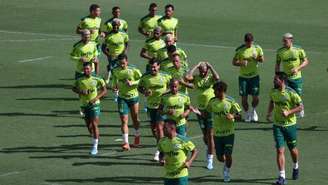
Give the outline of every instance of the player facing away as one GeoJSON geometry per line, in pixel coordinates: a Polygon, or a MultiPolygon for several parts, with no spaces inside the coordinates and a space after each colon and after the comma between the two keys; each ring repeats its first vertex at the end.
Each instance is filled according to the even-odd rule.
{"type": "MultiPolygon", "coordinates": [[[[287,33],[283,35],[282,43],[283,41],[283,47],[279,49],[278,49],[276,57],[276,63],[275,70],[276,72],[280,71],[280,66],[282,63],[282,71],[286,73],[288,75],[288,79],[287,82],[288,86],[295,90],[298,95],[302,96],[303,94],[303,80],[301,72],[309,63],[309,61],[304,50],[299,46],[294,45],[293,42],[293,36],[291,33],[287,33]]],[[[300,117],[304,117],[304,110],[302,110],[299,114],[300,117]]]]}
{"type": "Polygon", "coordinates": [[[110,86],[113,90],[119,92],[118,97],[118,111],[120,116],[121,122],[121,128],[124,144],[123,142],[122,149],[125,150],[130,150],[130,147],[128,137],[129,133],[128,124],[128,114],[130,111],[133,124],[135,137],[133,146],[138,147],[140,144],[140,132],[139,128],[140,124],[139,119],[139,97],[137,88],[140,79],[142,75],[140,71],[135,67],[128,64],[128,59],[126,54],[122,54],[118,56],[119,64],[116,68],[113,69],[112,80],[111,78],[110,86]]]}
{"type": "Polygon", "coordinates": [[[236,52],[232,62],[232,65],[240,67],[239,82],[239,93],[241,97],[242,101],[242,105],[245,112],[245,122],[258,121],[258,115],[256,111],[256,108],[259,102],[259,98],[260,78],[258,72],[258,62],[263,63],[264,59],[263,52],[262,48],[258,45],[254,43],[254,39],[252,33],[246,33],[244,36],[244,42],[246,42],[236,49],[236,52]],[[248,95],[252,95],[252,109],[249,108],[248,99],[248,95]]]}
{"type": "Polygon", "coordinates": [[[76,64],[75,76],[75,80],[84,76],[84,69],[83,64],[86,63],[90,63],[90,64],[92,68],[92,76],[96,76],[99,72],[99,68],[98,67],[95,71],[95,68],[99,62],[98,57],[97,59],[98,53],[96,43],[90,41],[91,34],[89,30],[86,29],[81,32],[81,39],[79,42],[75,43],[71,52],[70,55],[71,60],[76,64]]]}
{"type": "Polygon", "coordinates": [[[120,24],[118,29],[120,32],[124,32],[127,33],[128,29],[128,25],[127,21],[124,20],[120,18],[121,12],[121,11],[120,7],[116,6],[112,8],[112,13],[113,17],[107,20],[102,27],[102,31],[107,35],[113,30],[113,24],[112,24],[114,19],[115,19],[119,20],[120,24]]]}
{"type": "MultiPolygon", "coordinates": [[[[164,93],[168,91],[169,83],[171,79],[171,76],[165,73],[159,71],[160,67],[160,63],[154,59],[149,62],[150,66],[150,73],[146,73],[142,76],[138,86],[138,90],[146,97],[147,101],[147,111],[150,118],[150,122],[151,128],[153,135],[156,139],[157,144],[164,135],[163,127],[164,125],[164,118],[160,113],[159,108],[161,97],[164,93]]],[[[157,161],[159,160],[159,153],[158,149],[155,153],[154,160],[157,161]]]]}
{"type": "Polygon", "coordinates": [[[81,104],[81,108],[85,116],[84,115],[85,122],[89,132],[92,136],[93,140],[93,146],[91,152],[92,155],[96,155],[98,152],[99,130],[98,128],[100,111],[100,98],[106,95],[107,89],[104,80],[100,78],[91,75],[92,67],[90,63],[83,63],[84,76],[75,81],[74,86],[72,90],[79,95],[80,100],[81,104]]]}
{"type": "Polygon", "coordinates": [[[177,134],[176,128],[176,124],[174,120],[166,120],[164,127],[165,133],[165,137],[160,140],[158,144],[158,149],[161,153],[160,158],[160,163],[165,167],[164,185],[188,185],[188,168],[190,168],[193,162],[197,156],[198,152],[194,144],[186,137],[177,134]],[[189,157],[187,156],[191,153],[189,157]]]}
{"type": "Polygon", "coordinates": [[[159,18],[160,20],[161,16],[156,14],[158,7],[156,3],[151,3],[149,6],[148,11],[149,9],[149,13],[142,18],[140,19],[138,27],[138,31],[147,38],[151,38],[153,35],[153,31],[158,25],[158,20],[159,18]]]}
{"type": "MultiPolygon", "coordinates": [[[[89,8],[89,15],[82,18],[76,29],[76,33],[78,34],[82,34],[86,29],[90,31],[91,35],[90,36],[90,41],[95,42],[97,47],[98,53],[97,57],[98,56],[100,55],[100,37],[101,37],[105,36],[101,33],[100,29],[101,23],[101,17],[100,19],[101,11],[100,6],[96,4],[92,4],[89,8]]],[[[99,63],[95,63],[95,67],[97,72],[99,72],[99,63]]]]}
{"type": "Polygon", "coordinates": [[[273,110],[273,134],[276,145],[277,158],[276,158],[279,171],[279,176],[276,182],[277,185],[282,185],[286,184],[285,165],[285,141],[290,151],[291,157],[293,161],[293,168],[292,177],[295,181],[299,176],[298,159],[299,161],[299,152],[296,147],[297,143],[297,124],[296,113],[300,112],[303,108],[302,101],[299,95],[291,88],[287,86],[288,82],[288,75],[283,72],[277,72],[274,78],[274,88],[270,92],[270,102],[268,107],[267,118],[270,122],[271,115],[273,110]]]}
{"type": "Polygon", "coordinates": [[[203,140],[207,147],[206,155],[207,161],[207,167],[209,170],[213,169],[214,144],[213,135],[213,128],[211,114],[207,112],[206,107],[207,109],[208,102],[215,96],[213,86],[219,80],[219,76],[210,63],[206,62],[200,62],[192,68],[186,75],[186,79],[187,79],[193,84],[192,88],[196,90],[197,98],[197,107],[201,114],[205,114],[209,116],[204,116],[197,115],[199,125],[202,131],[203,136],[203,140]],[[198,69],[198,74],[194,74],[197,69],[198,69]]]}
{"type": "Polygon", "coordinates": [[[176,130],[179,135],[186,136],[187,134],[186,121],[186,117],[189,115],[190,111],[190,97],[183,93],[179,92],[180,86],[180,81],[174,78],[170,80],[170,91],[162,96],[160,105],[159,109],[161,114],[163,115],[165,120],[170,119],[174,120],[176,123],[176,130]]]}
{"type": "Polygon", "coordinates": [[[163,35],[164,36],[166,36],[168,34],[172,34],[172,37],[173,35],[175,41],[179,40],[178,39],[178,35],[177,31],[178,25],[178,19],[174,17],[173,18],[174,12],[174,6],[171,4],[167,4],[165,7],[165,15],[159,19],[158,20],[158,26],[162,27],[163,35]]]}
{"type": "Polygon", "coordinates": [[[214,140],[215,149],[217,158],[219,161],[224,163],[223,172],[224,182],[230,182],[230,169],[232,165],[232,156],[234,141],[235,119],[239,119],[240,115],[239,114],[241,110],[238,104],[234,99],[226,95],[227,88],[227,84],[222,81],[218,81],[213,86],[215,97],[210,100],[207,107],[207,112],[202,114],[198,109],[194,108],[193,111],[203,117],[208,117],[211,113],[213,118],[214,140]]]}

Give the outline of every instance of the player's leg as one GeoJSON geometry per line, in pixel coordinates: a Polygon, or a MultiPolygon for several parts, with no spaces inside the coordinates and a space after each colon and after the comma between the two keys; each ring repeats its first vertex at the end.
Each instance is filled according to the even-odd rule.
{"type": "Polygon", "coordinates": [[[242,106],[244,110],[245,114],[244,113],[245,117],[245,122],[249,122],[251,121],[251,117],[249,111],[248,98],[247,87],[248,89],[247,85],[247,81],[248,79],[241,77],[239,77],[239,95],[241,96],[242,106]]]}
{"type": "Polygon", "coordinates": [[[118,97],[118,108],[120,116],[121,124],[121,130],[123,139],[123,143],[122,148],[124,150],[130,150],[129,142],[128,138],[129,136],[128,121],[128,117],[129,109],[125,99],[118,97]]]}
{"type": "Polygon", "coordinates": [[[225,182],[229,182],[230,180],[230,170],[232,166],[232,156],[234,141],[234,134],[231,135],[223,137],[224,149],[224,153],[225,161],[223,171],[224,180],[225,182]]]}
{"type": "Polygon", "coordinates": [[[207,167],[209,170],[213,169],[213,165],[214,149],[214,145],[213,132],[213,128],[208,126],[207,126],[206,130],[207,144],[207,167]]]}
{"type": "Polygon", "coordinates": [[[273,132],[274,138],[276,145],[276,160],[279,172],[279,174],[278,178],[276,182],[277,185],[282,185],[286,184],[285,165],[285,156],[284,151],[285,151],[284,147],[285,141],[283,128],[279,126],[275,126],[274,124],[273,128],[273,132]]]}
{"type": "Polygon", "coordinates": [[[99,133],[99,128],[98,128],[100,112],[100,106],[98,105],[93,105],[90,112],[90,124],[92,129],[93,142],[93,146],[91,152],[92,155],[96,155],[98,152],[99,133]]]}
{"type": "Polygon", "coordinates": [[[251,89],[252,101],[252,105],[251,116],[252,114],[251,120],[257,122],[258,120],[258,115],[256,111],[256,107],[258,106],[259,102],[259,92],[260,84],[260,80],[259,76],[255,76],[257,77],[251,78],[249,83],[251,89]]]}
{"type": "Polygon", "coordinates": [[[134,130],[134,136],[135,134],[134,143],[133,147],[134,146],[136,147],[140,145],[140,128],[139,111],[139,102],[138,97],[131,100],[129,100],[129,104],[130,112],[133,124],[134,130]]]}
{"type": "Polygon", "coordinates": [[[291,156],[293,163],[293,169],[292,176],[293,180],[294,180],[298,179],[299,175],[299,163],[298,165],[299,157],[299,152],[296,146],[297,146],[297,126],[295,125],[291,125],[293,126],[288,126],[286,129],[286,138],[288,147],[290,151],[291,156]]]}

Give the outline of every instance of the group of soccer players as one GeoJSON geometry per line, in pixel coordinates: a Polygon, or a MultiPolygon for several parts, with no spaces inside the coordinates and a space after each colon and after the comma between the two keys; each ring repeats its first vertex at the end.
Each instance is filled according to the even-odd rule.
{"type": "MultiPolygon", "coordinates": [[[[139,93],[146,97],[146,107],[150,120],[151,130],[156,141],[158,148],[153,159],[164,165],[165,172],[164,185],[184,185],[188,183],[188,169],[196,157],[198,152],[194,145],[187,136],[187,127],[188,117],[191,112],[196,113],[203,135],[203,139],[206,146],[207,166],[209,170],[213,169],[213,157],[215,152],[217,159],[224,164],[223,175],[225,183],[230,181],[230,169],[232,165],[232,154],[234,142],[234,122],[241,119],[241,109],[236,101],[226,94],[228,86],[225,82],[221,81],[219,75],[211,64],[203,61],[190,68],[188,58],[185,51],[178,47],[178,19],[174,17],[174,7],[171,3],[165,6],[165,12],[163,16],[157,15],[157,4],[153,3],[149,5],[149,13],[141,19],[137,31],[145,37],[145,44],[140,50],[140,56],[148,61],[142,74],[140,69],[130,64],[127,56],[129,41],[127,21],[121,18],[121,8],[116,6],[112,8],[112,17],[103,23],[100,17],[101,12],[100,5],[92,4],[89,9],[90,14],[82,19],[76,29],[76,33],[81,35],[81,40],[75,44],[70,55],[76,66],[73,91],[79,96],[81,104],[81,111],[87,127],[93,139],[91,155],[97,155],[98,151],[99,129],[100,101],[106,94],[108,89],[113,91],[117,103],[120,117],[123,142],[122,150],[130,151],[128,120],[130,112],[134,130],[134,141],[131,147],[140,147],[139,93]],[[99,56],[102,52],[108,58],[107,73],[104,77],[100,77],[100,67],[99,56]],[[188,92],[193,89],[197,95],[196,101],[191,101],[188,92]]],[[[298,161],[296,118],[298,112],[300,117],[304,116],[304,110],[301,98],[302,94],[302,80],[301,71],[309,62],[303,49],[293,44],[293,35],[287,32],[283,37],[283,46],[277,52],[274,82],[274,87],[270,93],[270,101],[266,118],[271,121],[271,116],[273,111],[273,133],[276,144],[277,158],[279,177],[275,184],[281,185],[286,184],[284,146],[286,141],[293,160],[293,179],[297,179],[299,174],[298,161]]],[[[244,42],[236,51],[231,64],[240,68],[239,83],[239,92],[241,99],[245,122],[258,122],[258,116],[256,109],[259,102],[260,78],[258,72],[258,64],[264,61],[263,49],[255,43],[252,33],[245,33],[244,42]],[[252,96],[251,108],[249,108],[248,95],[252,96]]]]}

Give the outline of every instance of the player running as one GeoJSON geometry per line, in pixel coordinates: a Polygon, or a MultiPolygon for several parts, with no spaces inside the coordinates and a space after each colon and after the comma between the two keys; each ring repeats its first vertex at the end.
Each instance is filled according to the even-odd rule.
{"type": "Polygon", "coordinates": [[[113,20],[119,20],[120,24],[118,29],[120,32],[124,32],[127,33],[128,29],[128,25],[127,21],[124,20],[120,18],[121,12],[121,11],[120,7],[116,6],[112,8],[112,13],[113,17],[107,20],[104,24],[102,28],[102,30],[106,35],[110,33],[113,29],[113,20]]]}
{"type": "MultiPolygon", "coordinates": [[[[301,72],[309,63],[309,61],[304,50],[299,46],[294,45],[293,42],[293,36],[291,33],[287,33],[283,35],[283,47],[277,50],[276,63],[275,70],[276,72],[280,71],[280,65],[282,62],[282,71],[286,73],[288,76],[288,80],[287,82],[288,86],[295,90],[298,95],[301,96],[303,95],[303,80],[301,72]]],[[[302,110],[299,114],[300,117],[304,117],[304,111],[302,108],[302,110]]]]}
{"type": "Polygon", "coordinates": [[[156,54],[156,59],[162,62],[170,60],[169,57],[175,52],[179,54],[180,58],[183,62],[188,63],[187,55],[186,55],[185,51],[180,48],[178,48],[174,45],[176,45],[174,38],[172,34],[169,34],[165,36],[165,47],[162,48],[158,50],[158,51],[156,54]]]}
{"type": "Polygon", "coordinates": [[[232,164],[232,155],[234,142],[235,118],[239,120],[240,115],[239,114],[241,110],[239,106],[234,99],[226,95],[227,88],[227,84],[221,81],[214,84],[213,89],[214,89],[215,97],[210,100],[207,107],[207,112],[202,113],[196,108],[192,108],[193,112],[202,116],[208,118],[209,114],[208,113],[212,114],[213,118],[214,140],[215,147],[216,153],[217,158],[219,161],[224,163],[223,172],[224,182],[230,182],[230,171],[232,164]]]}
{"type": "Polygon", "coordinates": [[[78,42],[74,44],[73,49],[70,54],[70,58],[76,63],[75,78],[75,80],[84,76],[84,69],[83,64],[86,63],[90,63],[92,72],[90,75],[95,76],[100,73],[99,72],[99,67],[98,69],[97,67],[95,71],[95,67],[100,65],[94,65],[99,63],[99,61],[97,57],[98,55],[97,47],[95,42],[91,42],[90,39],[91,35],[90,31],[86,29],[81,32],[81,40],[78,42]]]}
{"type": "MultiPolygon", "coordinates": [[[[150,66],[150,72],[143,75],[139,83],[138,90],[143,94],[144,94],[147,99],[147,109],[150,119],[151,128],[153,135],[156,139],[157,143],[164,135],[163,127],[164,123],[164,119],[159,111],[159,105],[161,100],[161,96],[168,90],[169,83],[171,79],[171,76],[165,73],[162,73],[159,71],[160,67],[160,63],[153,59],[149,62],[150,66]]],[[[159,160],[159,151],[156,151],[154,158],[155,162],[159,160]]]]}
{"type": "Polygon", "coordinates": [[[198,152],[194,144],[186,137],[177,134],[176,127],[176,123],[172,120],[167,120],[165,123],[165,130],[166,136],[159,141],[158,145],[158,149],[161,153],[161,159],[160,161],[163,166],[164,164],[165,172],[164,181],[164,185],[188,185],[188,170],[191,166],[193,161],[196,159],[198,152]],[[187,157],[191,151],[190,158],[187,157]]]}
{"type": "Polygon", "coordinates": [[[172,34],[174,38],[175,41],[179,40],[178,39],[177,29],[178,27],[178,19],[173,17],[174,11],[174,6],[171,4],[167,4],[165,7],[165,15],[158,20],[158,26],[162,27],[163,33],[164,36],[168,34],[172,34]]]}
{"type": "Polygon", "coordinates": [[[98,78],[91,75],[92,67],[90,63],[83,63],[84,76],[76,80],[72,90],[79,95],[80,100],[81,104],[81,108],[85,116],[84,115],[85,122],[89,132],[93,138],[93,146],[91,151],[91,155],[95,155],[98,153],[99,131],[98,126],[99,122],[100,110],[100,99],[106,95],[107,91],[105,83],[101,78],[98,78]]]}
{"type": "Polygon", "coordinates": [[[129,133],[128,126],[128,117],[129,109],[131,112],[131,117],[133,122],[133,126],[135,131],[134,145],[132,146],[138,147],[140,144],[140,135],[139,124],[140,126],[139,117],[139,97],[137,88],[140,79],[142,75],[140,71],[136,68],[132,66],[128,65],[128,60],[127,55],[123,54],[118,56],[119,66],[113,69],[113,73],[110,86],[114,91],[119,91],[118,100],[118,110],[120,115],[121,123],[122,123],[121,128],[124,144],[123,142],[122,149],[125,150],[130,150],[130,147],[128,137],[129,133]]]}
{"type": "Polygon", "coordinates": [[[284,155],[285,147],[285,141],[290,151],[291,157],[293,161],[293,169],[292,176],[293,180],[298,179],[299,175],[299,164],[298,166],[299,152],[296,147],[297,143],[297,124],[296,113],[300,112],[303,108],[302,101],[299,95],[291,88],[287,86],[288,82],[288,75],[283,72],[276,72],[274,79],[274,87],[270,93],[270,101],[268,109],[267,118],[270,121],[272,110],[273,112],[273,132],[274,138],[276,145],[277,158],[277,163],[279,171],[279,176],[276,182],[277,185],[282,185],[287,184],[285,172],[285,153],[284,155]]]}
{"type": "Polygon", "coordinates": [[[156,15],[157,10],[158,8],[156,3],[151,3],[149,6],[149,12],[147,15],[140,19],[139,25],[138,27],[138,31],[147,38],[151,38],[153,35],[153,31],[158,25],[158,21],[161,17],[160,15],[156,15]]]}
{"type": "Polygon", "coordinates": [[[263,52],[262,48],[258,45],[254,43],[254,39],[252,33],[246,33],[244,37],[245,43],[236,49],[236,52],[232,62],[233,65],[240,67],[239,84],[239,93],[242,99],[242,105],[245,112],[245,122],[252,122],[250,121],[258,122],[258,115],[256,111],[256,108],[259,102],[259,98],[260,78],[258,72],[258,62],[263,63],[264,59],[263,52]],[[248,95],[252,95],[252,110],[249,109],[248,99],[248,95]]]}
{"type": "Polygon", "coordinates": [[[187,73],[186,78],[189,81],[193,84],[192,88],[196,90],[197,98],[197,107],[201,114],[205,114],[209,116],[205,117],[197,115],[198,121],[203,134],[203,140],[207,147],[206,155],[207,157],[207,167],[209,170],[213,169],[213,160],[214,148],[213,131],[212,118],[210,113],[206,109],[209,101],[215,96],[213,86],[219,80],[219,76],[210,63],[206,62],[200,62],[196,65],[187,73]],[[197,68],[200,73],[194,74],[197,68]]]}
{"type": "Polygon", "coordinates": [[[180,81],[177,79],[171,79],[170,82],[170,92],[167,93],[162,96],[160,105],[159,109],[161,114],[165,117],[165,120],[170,119],[174,120],[176,123],[176,130],[179,135],[186,136],[187,134],[186,121],[186,117],[189,115],[190,111],[190,97],[183,93],[179,92],[180,85],[180,81]]]}

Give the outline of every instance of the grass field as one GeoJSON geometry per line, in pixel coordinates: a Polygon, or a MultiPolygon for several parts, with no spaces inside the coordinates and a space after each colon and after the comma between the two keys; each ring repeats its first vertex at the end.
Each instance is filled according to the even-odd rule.
{"type": "MultiPolygon", "coordinates": [[[[101,5],[103,20],[110,16],[111,7],[118,4],[122,9],[122,17],[128,21],[131,41],[129,53],[130,62],[144,70],[145,61],[138,56],[144,40],[136,31],[139,18],[146,14],[148,5],[151,1],[138,0],[114,1],[58,0],[54,1],[46,0],[0,0],[0,57],[0,95],[1,99],[0,110],[0,185],[53,185],[98,184],[125,185],[129,184],[142,185],[161,184],[162,167],[151,161],[155,148],[145,113],[141,112],[144,148],[124,152],[120,152],[120,143],[114,140],[121,138],[118,115],[111,93],[102,102],[102,110],[100,130],[101,134],[99,153],[98,157],[89,157],[89,152],[91,140],[78,113],[80,103],[70,89],[74,72],[74,67],[68,56],[73,44],[79,39],[73,32],[80,18],[88,14],[88,5],[95,1],[101,5]]],[[[181,0],[172,2],[176,7],[176,16],[180,21],[179,33],[180,37],[178,45],[186,50],[193,65],[200,60],[207,60],[214,64],[224,81],[229,83],[229,93],[239,101],[237,82],[238,69],[230,65],[235,48],[241,44],[244,32],[253,32],[256,40],[264,49],[266,61],[260,66],[261,84],[261,100],[258,110],[260,114],[260,124],[237,123],[232,180],[231,184],[272,184],[277,176],[273,138],[270,124],[264,121],[268,100],[268,92],[272,86],[272,78],[274,70],[275,50],[281,46],[281,35],[286,32],[293,32],[297,44],[303,46],[311,63],[304,71],[305,87],[305,118],[299,121],[299,138],[301,179],[297,181],[288,180],[288,184],[307,185],[320,185],[327,184],[328,144],[328,128],[327,124],[328,112],[326,95],[328,91],[327,81],[328,15],[325,10],[328,5],[327,0],[293,0],[289,1],[281,0],[270,1],[266,0],[210,0],[196,1],[181,0]]],[[[196,122],[190,122],[189,136],[201,151],[190,172],[190,184],[213,185],[222,184],[222,164],[215,162],[215,170],[209,171],[204,168],[205,148],[200,136],[201,132],[196,122]]],[[[287,156],[287,178],[291,178],[291,158],[287,156]]],[[[107,64],[102,56],[102,72],[107,64]]],[[[160,12],[167,2],[160,1],[160,12]]]]}

